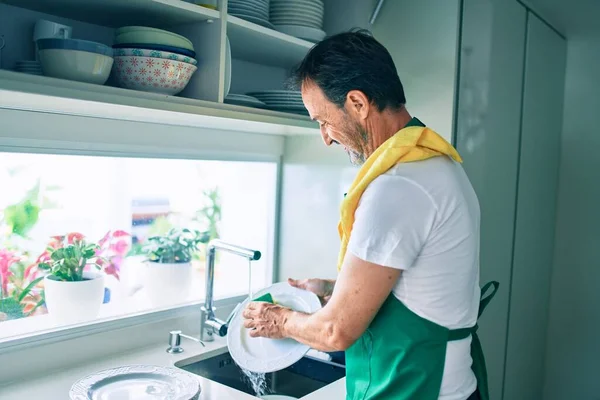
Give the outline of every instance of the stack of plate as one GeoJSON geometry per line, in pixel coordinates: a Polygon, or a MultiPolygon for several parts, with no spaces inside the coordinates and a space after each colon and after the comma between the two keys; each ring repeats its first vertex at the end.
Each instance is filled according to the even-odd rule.
{"type": "Polygon", "coordinates": [[[250,107],[261,108],[265,108],[266,104],[254,97],[246,95],[240,94],[236,94],[230,93],[225,98],[225,103],[243,106],[250,107]]]}
{"type": "Polygon", "coordinates": [[[269,0],[230,0],[228,4],[228,12],[229,14],[259,25],[273,29],[273,25],[269,21],[269,0]]]}
{"type": "Polygon", "coordinates": [[[309,115],[303,103],[300,91],[274,90],[266,90],[268,91],[263,91],[247,93],[248,95],[258,99],[266,104],[267,108],[278,111],[289,112],[305,115],[309,115]]]}
{"type": "Polygon", "coordinates": [[[34,61],[22,60],[16,62],[15,71],[29,74],[38,75],[43,75],[40,61],[34,61]]]}
{"type": "Polygon", "coordinates": [[[324,38],[327,34],[322,30],[324,15],[324,5],[322,0],[271,0],[270,15],[270,21],[275,25],[275,29],[281,32],[297,37],[314,42],[318,42],[324,38]]]}

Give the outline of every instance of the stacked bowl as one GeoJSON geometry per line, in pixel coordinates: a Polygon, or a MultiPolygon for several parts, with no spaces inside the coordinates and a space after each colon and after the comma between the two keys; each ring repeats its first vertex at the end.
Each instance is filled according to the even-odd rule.
{"type": "Polygon", "coordinates": [[[125,88],[169,95],[176,95],[184,89],[197,69],[196,55],[192,42],[183,36],[167,31],[148,27],[136,26],[126,26],[116,30],[113,46],[115,53],[114,75],[118,85],[125,88]]]}
{"type": "Polygon", "coordinates": [[[56,38],[43,38],[37,40],[38,54],[39,59],[44,75],[52,77],[83,82],[103,85],[108,79],[113,63],[113,51],[110,47],[100,43],[89,41],[76,39],[56,38]]]}
{"type": "Polygon", "coordinates": [[[327,34],[322,30],[324,18],[324,5],[323,0],[271,0],[270,11],[270,22],[275,25],[275,29],[281,32],[313,42],[321,41],[327,34]]]}
{"type": "Polygon", "coordinates": [[[269,0],[229,0],[228,7],[228,12],[229,14],[257,24],[269,28],[273,29],[273,25],[269,21],[269,0]]]}

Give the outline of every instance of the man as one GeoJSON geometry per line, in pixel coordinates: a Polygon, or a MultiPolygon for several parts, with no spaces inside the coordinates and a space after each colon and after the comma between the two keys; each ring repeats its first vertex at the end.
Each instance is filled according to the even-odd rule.
{"type": "Polygon", "coordinates": [[[274,304],[253,301],[244,311],[245,326],[253,337],[291,338],[322,351],[346,351],[347,399],[377,399],[458,400],[488,398],[485,370],[479,342],[474,334],[480,301],[479,276],[479,204],[471,185],[460,164],[460,157],[450,144],[409,114],[402,85],[390,53],[366,32],[351,32],[333,36],[316,45],[295,72],[304,103],[312,118],[320,124],[321,134],[326,145],[339,144],[348,154],[352,163],[362,167],[341,206],[340,236],[342,241],[336,282],[314,279],[289,282],[294,286],[317,293],[325,307],[310,316],[274,304]]]}

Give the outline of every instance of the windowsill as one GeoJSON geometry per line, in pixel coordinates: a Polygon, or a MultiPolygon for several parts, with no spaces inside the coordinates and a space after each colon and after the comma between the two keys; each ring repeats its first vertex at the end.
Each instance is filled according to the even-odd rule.
{"type": "MultiPolygon", "coordinates": [[[[103,304],[100,314],[96,319],[73,325],[58,325],[49,314],[2,322],[0,334],[0,354],[6,351],[13,351],[34,345],[48,344],[92,334],[104,332],[136,325],[162,321],[199,312],[199,307],[204,303],[204,299],[195,299],[187,302],[149,309],[147,305],[140,309],[139,303],[130,303],[130,308],[125,315],[121,307],[119,314],[113,311],[119,304],[103,304]]],[[[223,296],[217,296],[215,301],[216,307],[224,307],[239,303],[248,296],[244,294],[237,295],[231,294],[223,296]]]]}

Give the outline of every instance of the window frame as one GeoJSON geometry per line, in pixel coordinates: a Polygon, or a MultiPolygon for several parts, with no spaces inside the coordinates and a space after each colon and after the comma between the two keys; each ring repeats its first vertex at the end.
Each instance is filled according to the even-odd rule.
{"type": "MultiPolygon", "coordinates": [[[[223,119],[223,128],[190,126],[177,121],[178,113],[172,112],[172,123],[166,121],[159,123],[140,120],[134,120],[130,117],[116,118],[112,116],[102,117],[102,111],[115,105],[93,102],[95,116],[68,113],[68,105],[74,100],[57,97],[52,98],[54,106],[66,105],[63,112],[49,111],[43,108],[48,96],[19,93],[19,104],[8,105],[3,101],[0,105],[0,120],[2,124],[0,131],[0,152],[116,157],[263,162],[274,162],[276,166],[275,209],[270,241],[272,251],[269,275],[272,281],[276,278],[279,259],[279,241],[282,177],[282,160],[284,148],[284,136],[229,130],[227,120],[223,119]],[[127,134],[120,134],[122,130],[127,130],[127,134]]],[[[205,299],[201,299],[177,306],[97,321],[90,321],[81,325],[57,328],[53,330],[0,340],[0,354],[103,332],[172,319],[178,316],[189,316],[198,312],[205,299]]],[[[232,296],[216,299],[217,306],[227,305],[244,300],[244,296],[232,296]]],[[[139,108],[138,113],[150,112],[154,110],[139,108]]]]}

